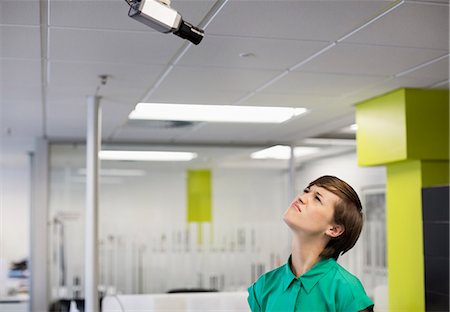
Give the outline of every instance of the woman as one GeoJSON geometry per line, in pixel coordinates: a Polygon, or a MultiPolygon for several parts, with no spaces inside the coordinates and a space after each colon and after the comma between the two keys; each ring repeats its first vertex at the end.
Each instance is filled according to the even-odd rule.
{"type": "Polygon", "coordinates": [[[252,311],[309,311],[313,312],[338,311],[373,311],[373,303],[366,294],[360,281],[336,262],[339,256],[352,248],[355,244],[360,234],[363,225],[362,206],[358,196],[351,186],[338,178],[331,176],[322,176],[309,184],[302,194],[297,196],[283,215],[283,219],[290,228],[293,234],[292,245],[292,252],[286,264],[261,276],[248,290],[249,294],[248,301],[252,311]]]}

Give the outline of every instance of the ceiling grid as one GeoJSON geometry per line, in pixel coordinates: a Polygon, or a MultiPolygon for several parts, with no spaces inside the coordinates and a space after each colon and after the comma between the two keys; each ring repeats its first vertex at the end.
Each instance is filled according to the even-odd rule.
{"type": "Polygon", "coordinates": [[[205,39],[196,47],[173,35],[159,33],[128,17],[128,5],[122,0],[0,0],[0,28],[2,43],[0,51],[1,85],[2,137],[46,137],[51,141],[81,141],[85,138],[86,96],[94,94],[99,75],[109,75],[108,84],[100,88],[103,110],[103,141],[110,143],[118,142],[184,144],[248,144],[263,145],[282,142],[300,142],[306,137],[316,137],[336,131],[354,121],[354,104],[400,87],[435,88],[448,88],[449,82],[449,0],[405,0],[399,1],[377,0],[320,0],[316,1],[254,0],[173,0],[171,5],[188,21],[205,28],[205,39]],[[225,124],[201,123],[189,128],[155,128],[128,123],[128,115],[137,103],[143,101],[170,103],[279,106],[306,107],[310,113],[279,125],[225,124]]]}

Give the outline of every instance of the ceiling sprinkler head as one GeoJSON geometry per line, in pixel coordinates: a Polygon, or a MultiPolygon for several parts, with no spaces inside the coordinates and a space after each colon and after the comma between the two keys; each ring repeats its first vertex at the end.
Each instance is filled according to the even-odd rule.
{"type": "Polygon", "coordinates": [[[101,85],[106,85],[108,77],[110,76],[108,75],[99,75],[99,77],[101,81],[101,85]]]}

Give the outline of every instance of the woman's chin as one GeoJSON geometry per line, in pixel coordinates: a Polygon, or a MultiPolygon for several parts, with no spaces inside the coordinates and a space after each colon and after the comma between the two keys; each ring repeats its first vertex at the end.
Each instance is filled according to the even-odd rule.
{"type": "Polygon", "coordinates": [[[296,228],[296,227],[290,218],[289,213],[287,212],[285,212],[283,216],[283,221],[293,230],[297,229],[296,228]]]}

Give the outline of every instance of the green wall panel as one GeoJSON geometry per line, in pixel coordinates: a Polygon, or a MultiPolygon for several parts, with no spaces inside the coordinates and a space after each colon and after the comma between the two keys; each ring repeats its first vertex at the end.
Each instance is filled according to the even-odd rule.
{"type": "Polygon", "coordinates": [[[211,170],[188,170],[187,175],[187,205],[187,222],[212,222],[211,187],[211,170]]]}

